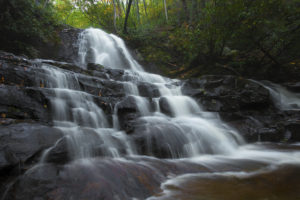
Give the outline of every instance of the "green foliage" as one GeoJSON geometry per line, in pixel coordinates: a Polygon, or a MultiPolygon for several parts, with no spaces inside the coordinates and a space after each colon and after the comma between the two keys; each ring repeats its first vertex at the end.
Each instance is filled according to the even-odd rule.
{"type": "Polygon", "coordinates": [[[281,66],[294,60],[300,57],[300,53],[298,49],[300,48],[300,16],[300,7],[299,0],[294,1],[278,0],[230,0],[226,1],[220,0],[211,0],[202,5],[199,14],[192,19],[183,21],[180,26],[170,33],[170,37],[171,43],[176,50],[182,52],[184,62],[195,66],[205,64],[220,62],[235,63],[240,63],[237,70],[242,71],[244,67],[252,66],[260,67],[271,65],[281,66]],[[229,53],[224,52],[225,48],[229,49],[229,53]],[[232,53],[230,49],[234,49],[234,57],[232,53]]]}
{"type": "Polygon", "coordinates": [[[17,53],[21,53],[34,54],[33,47],[29,44],[35,40],[46,40],[52,37],[55,30],[55,21],[53,15],[53,9],[51,5],[43,1],[19,0],[2,0],[0,3],[0,34],[1,36],[0,41],[1,49],[2,49],[17,53]]]}
{"type": "Polygon", "coordinates": [[[67,24],[73,27],[80,28],[86,28],[92,25],[89,20],[84,14],[81,10],[75,8],[75,3],[71,1],[67,0],[55,0],[53,4],[54,4],[55,12],[55,16],[56,20],[62,24],[67,24]]]}
{"type": "Polygon", "coordinates": [[[125,17],[128,6],[128,0],[50,0],[51,3],[45,4],[46,0],[2,0],[0,4],[0,21],[1,45],[7,48],[12,47],[13,52],[24,50],[34,52],[28,44],[35,40],[45,40],[54,35],[56,23],[69,25],[77,28],[98,27],[120,35],[141,52],[147,61],[153,62],[167,72],[173,71],[186,74],[188,70],[198,73],[202,71],[211,71],[207,69],[222,65],[230,67],[238,72],[249,71],[245,68],[253,67],[254,73],[259,67],[272,68],[271,66],[282,66],[288,63],[297,63],[300,58],[300,0],[165,0],[133,0],[127,24],[127,33],[122,33],[125,17]],[[202,66],[209,66],[203,70],[202,66]]]}

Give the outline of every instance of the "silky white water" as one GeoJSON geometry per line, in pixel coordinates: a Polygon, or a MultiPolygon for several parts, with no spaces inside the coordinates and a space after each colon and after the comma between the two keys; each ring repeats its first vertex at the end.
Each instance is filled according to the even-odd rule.
{"type": "Polygon", "coordinates": [[[101,64],[106,67],[116,69],[127,69],[138,70],[143,71],[142,67],[134,60],[126,47],[122,39],[112,34],[109,34],[99,29],[90,28],[85,30],[80,34],[79,45],[79,64],[82,66],[86,66],[87,63],[96,63],[101,64]]]}
{"type": "MultiPolygon", "coordinates": [[[[38,77],[37,81],[54,93],[54,95],[51,100],[51,105],[53,113],[53,118],[54,126],[63,132],[68,142],[69,154],[72,159],[87,158],[99,155],[99,152],[95,152],[95,148],[101,151],[101,155],[107,156],[118,157],[120,156],[120,144],[125,149],[128,154],[132,153],[131,145],[128,145],[128,138],[124,132],[112,128],[109,124],[106,116],[101,108],[95,103],[91,94],[81,91],[79,83],[75,74],[69,71],[64,70],[48,65],[44,64],[42,68],[44,72],[44,77],[38,77]]],[[[43,157],[47,157],[46,153],[43,157]]],[[[47,158],[43,158],[44,161],[47,158]]]]}
{"type": "MultiPolygon", "coordinates": [[[[56,165],[48,164],[48,158],[61,142],[66,141],[70,160],[57,167],[57,184],[59,188],[52,193],[64,199],[81,199],[77,194],[87,194],[96,195],[85,199],[145,199],[134,195],[141,193],[150,199],[174,199],[170,187],[179,187],[196,177],[227,177],[241,178],[258,174],[264,172],[265,168],[272,170],[279,165],[300,165],[300,156],[298,148],[299,144],[292,145],[285,149],[269,147],[265,144],[246,145],[240,134],[221,120],[217,113],[206,112],[193,98],[182,95],[180,81],[145,72],[138,62],[131,56],[123,41],[118,37],[98,29],[89,28],[81,33],[79,39],[79,59],[80,67],[86,69],[89,63],[95,63],[103,65],[106,69],[119,69],[110,71],[121,75],[116,77],[103,70],[106,76],[93,77],[58,68],[50,64],[42,64],[41,71],[35,80],[51,100],[51,107],[54,127],[62,131],[64,137],[60,139],[51,147],[44,151],[40,163],[26,171],[25,176],[34,177],[36,172],[40,170],[42,176],[47,167],[56,167],[56,165]],[[114,103],[109,114],[102,109],[96,99],[100,97],[84,91],[81,79],[87,81],[91,79],[98,81],[88,83],[100,88],[102,83],[118,85],[113,89],[124,91],[125,96],[118,96],[118,101],[114,103]],[[122,128],[122,120],[119,110],[127,99],[136,108],[133,121],[135,125],[133,131],[126,133],[122,128]],[[148,197],[154,193],[146,193],[153,190],[161,182],[161,196],[148,197]],[[152,95],[147,96],[144,91],[148,88],[152,95]],[[150,174],[147,180],[147,173],[150,174]]],[[[297,95],[288,92],[278,86],[274,87],[267,86],[275,101],[279,101],[280,109],[289,109],[299,104],[297,95]]],[[[46,180],[34,185],[40,187],[44,184],[49,184],[46,180]]]]}
{"type": "Polygon", "coordinates": [[[112,80],[122,84],[127,98],[132,98],[140,116],[136,121],[144,125],[143,134],[138,136],[145,144],[145,149],[141,150],[135,139],[125,134],[120,128],[120,122],[118,118],[118,102],[115,106],[111,125],[102,109],[95,103],[91,94],[81,91],[77,75],[69,71],[44,64],[42,68],[46,77],[41,77],[36,80],[55,93],[51,101],[52,105],[54,125],[64,133],[68,142],[69,153],[73,159],[94,157],[100,155],[118,157],[123,155],[142,154],[156,156],[157,149],[161,149],[168,157],[175,158],[193,157],[204,154],[229,154],[235,151],[244,142],[237,132],[225,125],[216,117],[205,117],[205,112],[201,108],[192,98],[182,95],[180,87],[177,80],[168,79],[158,75],[145,72],[136,60],[130,54],[122,40],[116,36],[97,29],[90,28],[83,31],[79,38],[79,55],[81,66],[85,67],[90,62],[100,64],[108,68],[126,69],[120,80],[112,80]],[[141,96],[137,84],[141,83],[149,84],[151,88],[157,90],[159,96],[152,99],[141,96]],[[162,112],[161,104],[169,111],[169,116],[162,112]],[[156,107],[153,111],[152,104],[156,107]]]}
{"type": "Polygon", "coordinates": [[[289,91],[284,87],[278,84],[272,83],[267,81],[261,82],[251,80],[261,85],[267,89],[269,90],[271,96],[274,103],[279,109],[284,110],[299,110],[300,108],[300,94],[298,93],[293,93],[289,91]]]}

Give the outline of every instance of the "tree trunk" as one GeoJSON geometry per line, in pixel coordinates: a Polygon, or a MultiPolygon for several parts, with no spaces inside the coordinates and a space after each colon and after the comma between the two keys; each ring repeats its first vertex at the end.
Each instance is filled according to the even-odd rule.
{"type": "Polygon", "coordinates": [[[186,1],[187,0],[181,0],[183,6],[184,12],[184,21],[186,21],[187,22],[189,17],[187,4],[186,1]]]}
{"type": "Polygon", "coordinates": [[[127,25],[128,19],[130,12],[130,10],[132,3],[133,0],[129,0],[127,10],[126,8],[126,12],[125,19],[123,32],[126,34],[128,33],[127,29],[127,25]]]}
{"type": "Polygon", "coordinates": [[[113,0],[113,23],[115,32],[117,33],[116,16],[117,18],[116,9],[116,2],[115,1],[117,0],[113,0]]]}
{"type": "Polygon", "coordinates": [[[139,0],[135,0],[136,8],[137,16],[138,24],[140,24],[140,19],[139,6],[139,0]]]}
{"type": "Polygon", "coordinates": [[[191,0],[191,8],[190,13],[189,24],[191,24],[196,20],[198,16],[197,17],[198,13],[198,4],[197,0],[191,0]]]}
{"type": "Polygon", "coordinates": [[[167,5],[166,0],[163,0],[164,4],[164,8],[165,12],[166,21],[168,24],[168,18],[167,5]]]}
{"type": "Polygon", "coordinates": [[[47,4],[48,6],[49,0],[45,0],[43,7],[44,8],[46,8],[47,4]]]}
{"type": "MultiPolygon", "coordinates": [[[[116,0],[117,6],[119,12],[119,16],[122,16],[122,7],[120,1],[121,0],[116,0]]],[[[125,12],[124,11],[124,13],[125,13],[125,12]]]]}
{"type": "Polygon", "coordinates": [[[143,0],[144,8],[146,17],[148,17],[147,10],[146,0],[143,0]]]}

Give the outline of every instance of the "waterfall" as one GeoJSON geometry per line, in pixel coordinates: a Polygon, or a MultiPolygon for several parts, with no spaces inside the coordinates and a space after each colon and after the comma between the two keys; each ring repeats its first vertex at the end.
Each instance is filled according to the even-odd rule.
{"type": "Polygon", "coordinates": [[[103,65],[107,68],[125,70],[124,76],[118,82],[122,84],[127,97],[133,98],[140,116],[137,120],[146,126],[143,134],[135,136],[144,142],[144,150],[141,150],[135,140],[125,134],[120,128],[118,116],[118,104],[115,105],[112,124],[110,125],[102,109],[96,105],[91,94],[80,91],[80,85],[75,74],[58,68],[48,66],[44,63],[43,68],[45,76],[38,80],[48,88],[54,91],[54,96],[52,100],[52,107],[54,119],[54,125],[64,133],[68,141],[70,154],[72,159],[87,158],[102,155],[116,157],[122,156],[125,148],[125,155],[136,154],[145,154],[155,156],[155,149],[160,149],[170,157],[175,158],[191,157],[203,154],[232,154],[238,146],[244,143],[242,138],[232,129],[225,125],[215,116],[208,116],[198,104],[192,98],[182,95],[178,80],[169,79],[158,75],[145,72],[138,62],[131,56],[122,39],[112,34],[108,34],[99,29],[89,28],[81,33],[79,39],[79,55],[81,66],[85,67],[90,62],[103,65]],[[159,96],[152,99],[141,96],[137,83],[147,83],[159,92],[159,96]],[[152,111],[150,101],[155,103],[156,108],[152,111]],[[169,114],[161,111],[167,108],[169,109],[169,114]],[[166,108],[161,108],[162,104],[166,108]]]}
{"type": "MultiPolygon", "coordinates": [[[[51,110],[53,126],[64,134],[49,148],[29,159],[28,163],[20,163],[19,175],[5,190],[1,200],[16,199],[126,199],[196,199],[201,196],[205,198],[206,185],[213,200],[217,193],[223,197],[228,194],[228,186],[233,185],[230,194],[238,194],[249,191],[257,195],[256,185],[259,189],[272,188],[273,181],[282,193],[288,192],[291,185],[295,188],[292,194],[299,188],[298,182],[300,161],[299,144],[290,145],[282,143],[261,143],[247,144],[239,133],[222,121],[217,113],[207,112],[193,98],[183,95],[181,81],[146,72],[143,68],[132,56],[121,38],[98,29],[90,28],[83,31],[79,37],[78,67],[67,63],[35,61],[30,71],[22,67],[20,73],[34,73],[34,88],[47,98],[43,108],[51,110]],[[32,165],[37,156],[41,156],[37,165],[32,165]],[[291,180],[295,180],[287,187],[281,187],[291,180]],[[189,194],[196,191],[200,193],[193,197],[189,194]],[[99,64],[99,69],[95,70],[95,64],[99,64]],[[176,195],[183,191],[181,198],[176,195]],[[256,184],[261,180],[263,184],[256,184]]],[[[280,109],[293,109],[299,106],[299,95],[291,93],[279,85],[259,83],[269,90],[274,101],[280,109]]],[[[276,195],[271,194],[262,198],[293,199],[288,193],[287,198],[276,195]]],[[[33,139],[38,141],[39,137],[33,139]]]]}
{"type": "Polygon", "coordinates": [[[96,63],[101,64],[106,67],[116,69],[129,69],[142,71],[143,70],[142,66],[137,63],[133,58],[126,47],[124,41],[120,38],[112,34],[109,34],[99,29],[90,28],[85,30],[80,34],[79,39],[79,63],[81,66],[85,66],[89,63],[96,63]]]}
{"type": "MultiPolygon", "coordinates": [[[[98,156],[120,157],[124,155],[141,154],[156,156],[158,148],[170,158],[194,157],[203,154],[231,154],[244,141],[238,133],[226,126],[216,117],[208,116],[198,104],[192,98],[182,95],[178,80],[169,79],[158,75],[145,72],[138,62],[132,57],[123,40],[113,34],[109,34],[99,29],[90,28],[85,30],[80,34],[79,41],[80,47],[78,52],[81,65],[84,68],[90,62],[102,65],[110,69],[121,69],[125,70],[120,80],[114,80],[122,85],[127,97],[132,99],[140,115],[137,122],[145,125],[143,135],[139,133],[133,137],[128,136],[124,131],[120,130],[120,119],[118,119],[118,102],[113,109],[115,113],[111,116],[113,123],[109,123],[108,117],[100,107],[95,104],[92,94],[81,91],[77,74],[45,64],[42,65],[43,75],[36,80],[53,92],[55,96],[51,99],[54,125],[64,133],[68,144],[68,148],[71,159],[88,158],[98,156]],[[141,96],[137,83],[150,84],[152,88],[158,91],[158,97],[150,98],[141,96]],[[143,141],[143,150],[137,141],[143,141]],[[154,111],[150,102],[154,102],[155,106],[154,111]],[[162,111],[168,109],[169,113],[162,111]]],[[[44,155],[43,161],[52,150],[48,149],[44,155]]]]}
{"type": "Polygon", "coordinates": [[[276,107],[282,110],[296,110],[300,109],[300,94],[298,93],[293,93],[289,91],[284,87],[278,84],[273,83],[266,81],[262,81],[260,82],[253,80],[252,81],[257,83],[261,85],[267,89],[268,90],[269,90],[271,96],[274,104],[276,107]]]}
{"type": "MultiPolygon", "coordinates": [[[[92,95],[80,90],[80,86],[76,74],[69,71],[45,64],[42,65],[43,75],[37,78],[37,82],[40,82],[45,88],[49,88],[54,94],[54,96],[51,100],[53,114],[54,126],[62,131],[65,135],[66,140],[68,141],[69,153],[72,159],[92,157],[99,155],[117,157],[119,157],[124,148],[128,155],[133,151],[128,144],[128,139],[124,132],[115,129],[109,126],[107,117],[102,109],[95,103],[92,95]]],[[[48,155],[44,155],[45,158],[48,155]]]]}

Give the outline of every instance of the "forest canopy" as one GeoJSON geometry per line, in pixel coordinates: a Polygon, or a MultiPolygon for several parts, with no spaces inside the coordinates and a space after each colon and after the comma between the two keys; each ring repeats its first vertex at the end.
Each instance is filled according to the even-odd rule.
{"type": "Polygon", "coordinates": [[[1,36],[3,35],[1,42],[7,46],[17,46],[21,49],[27,48],[23,41],[31,41],[34,37],[43,40],[53,38],[56,29],[66,24],[77,28],[98,27],[119,35],[127,40],[129,44],[139,51],[147,62],[155,63],[163,72],[176,76],[196,76],[213,71],[217,73],[219,68],[229,70],[236,74],[257,73],[257,68],[267,72],[270,68],[287,66],[294,67],[299,64],[300,54],[300,0],[183,0],[34,0],[1,0],[0,12],[1,36]],[[16,37],[20,40],[12,40],[16,37]]]}

